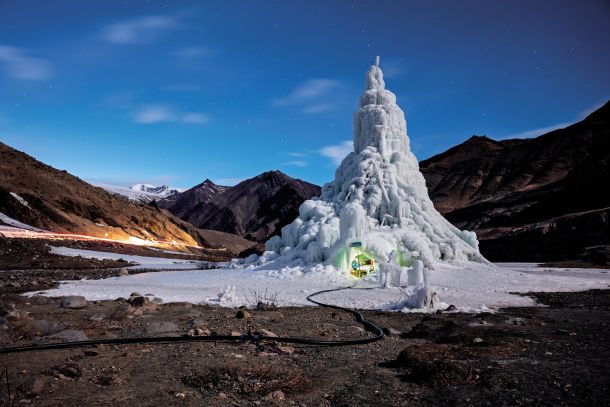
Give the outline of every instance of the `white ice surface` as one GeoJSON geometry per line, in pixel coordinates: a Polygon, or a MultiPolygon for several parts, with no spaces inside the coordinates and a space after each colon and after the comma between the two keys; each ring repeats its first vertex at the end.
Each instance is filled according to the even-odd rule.
{"type": "MultiPolygon", "coordinates": [[[[170,271],[154,272],[96,280],[65,281],[56,289],[45,291],[44,296],[84,295],[89,300],[111,299],[128,296],[132,292],[151,293],[167,302],[219,303],[219,294],[229,286],[236,287],[235,299],[221,304],[225,306],[252,305],[254,292],[277,293],[276,304],[282,306],[313,305],[306,300],[307,295],[320,290],[352,285],[357,281],[332,266],[318,265],[310,268],[294,267],[272,269],[268,266],[257,269],[225,269],[170,271]]],[[[437,293],[441,308],[453,303],[462,311],[476,311],[511,306],[531,306],[536,304],[531,298],[509,293],[535,291],[578,291],[596,288],[608,288],[610,284],[610,275],[606,269],[567,269],[538,267],[535,263],[511,263],[499,264],[494,268],[471,263],[463,266],[445,265],[431,272],[430,277],[433,291],[437,293]]],[[[397,305],[406,299],[401,288],[374,288],[367,290],[347,290],[319,295],[320,300],[338,305],[366,309],[397,309],[397,305]]],[[[56,248],[62,254],[79,254],[101,258],[120,258],[141,262],[140,268],[187,268],[195,265],[184,260],[150,258],[63,248],[56,248]]],[[[358,282],[360,287],[374,287],[377,283],[376,277],[358,282]]]]}
{"type": "Polygon", "coordinates": [[[199,267],[200,262],[192,260],[187,260],[158,257],[152,257],[122,254],[118,253],[105,252],[52,246],[51,253],[67,256],[80,256],[84,258],[93,258],[103,260],[115,260],[122,259],[129,262],[135,262],[139,265],[128,267],[134,269],[149,269],[172,270],[195,269],[199,267]]]}

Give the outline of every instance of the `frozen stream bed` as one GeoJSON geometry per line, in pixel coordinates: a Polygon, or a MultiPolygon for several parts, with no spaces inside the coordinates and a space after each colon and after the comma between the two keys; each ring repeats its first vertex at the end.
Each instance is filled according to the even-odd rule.
{"type": "MultiPolygon", "coordinates": [[[[97,280],[65,281],[58,288],[42,292],[48,296],[83,295],[89,300],[114,299],[118,297],[128,297],[130,293],[153,294],[167,302],[182,302],[219,304],[231,307],[253,304],[255,292],[276,296],[275,303],[281,306],[296,306],[311,305],[306,299],[307,295],[320,290],[348,286],[358,282],[358,286],[372,289],[362,290],[348,290],[320,295],[320,299],[333,304],[364,309],[396,309],[398,304],[405,298],[404,290],[399,288],[374,288],[377,282],[374,278],[358,280],[351,278],[332,266],[290,267],[274,269],[272,263],[257,269],[228,269],[159,271],[97,280]],[[228,286],[235,287],[235,295],[225,295],[220,301],[218,294],[228,286]]],[[[436,292],[439,300],[439,308],[453,304],[463,311],[476,311],[511,306],[531,306],[536,304],[531,298],[512,294],[510,292],[546,291],[580,291],[589,289],[610,287],[610,274],[608,270],[539,267],[536,263],[502,263],[492,267],[470,264],[462,266],[452,265],[443,266],[431,271],[432,290],[436,292]]],[[[122,258],[139,262],[141,267],[163,270],[194,267],[195,263],[184,260],[166,259],[155,257],[132,256],[103,252],[58,248],[53,251],[66,255],[78,255],[105,259],[122,258]]]]}

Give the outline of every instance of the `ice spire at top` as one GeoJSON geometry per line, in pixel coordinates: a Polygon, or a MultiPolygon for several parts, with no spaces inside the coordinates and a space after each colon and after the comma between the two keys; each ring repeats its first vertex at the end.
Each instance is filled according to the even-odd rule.
{"type": "Polygon", "coordinates": [[[367,73],[366,88],[368,90],[385,89],[385,84],[383,78],[383,73],[379,67],[380,61],[380,57],[376,55],[374,65],[372,65],[367,73]]]}

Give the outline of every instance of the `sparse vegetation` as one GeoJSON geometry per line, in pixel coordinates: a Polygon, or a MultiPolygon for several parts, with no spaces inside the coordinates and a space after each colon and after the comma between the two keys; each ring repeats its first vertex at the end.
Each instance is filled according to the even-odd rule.
{"type": "Polygon", "coordinates": [[[266,287],[264,291],[260,290],[251,290],[249,295],[246,296],[246,300],[250,306],[250,307],[260,311],[272,310],[277,308],[276,304],[278,293],[277,291],[270,291],[266,287]]]}

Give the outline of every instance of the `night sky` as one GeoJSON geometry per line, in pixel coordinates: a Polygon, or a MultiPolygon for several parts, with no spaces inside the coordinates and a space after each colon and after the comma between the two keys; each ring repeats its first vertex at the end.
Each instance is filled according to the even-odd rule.
{"type": "Polygon", "coordinates": [[[610,98],[610,1],[481,0],[443,1],[188,1],[0,0],[0,140],[45,162],[90,181],[127,185],[140,182],[188,187],[208,178],[227,185],[274,168],[320,185],[333,177],[335,166],[350,145],[353,115],[364,85],[364,76],[375,55],[380,55],[388,90],[395,92],[406,117],[412,147],[419,160],[432,156],[478,133],[494,138],[531,137],[578,120],[610,98]]]}

